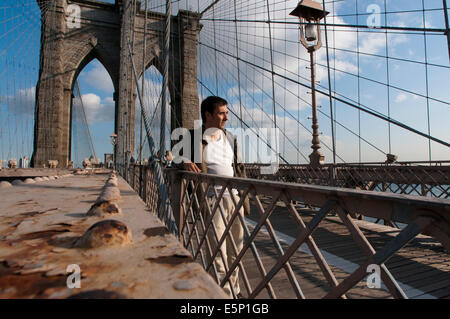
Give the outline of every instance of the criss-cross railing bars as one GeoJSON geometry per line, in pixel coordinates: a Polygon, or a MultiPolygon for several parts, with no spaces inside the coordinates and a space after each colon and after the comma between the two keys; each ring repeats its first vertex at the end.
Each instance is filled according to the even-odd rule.
{"type": "MultiPolygon", "coordinates": [[[[324,298],[346,298],[349,290],[356,286],[368,275],[367,270],[369,265],[378,265],[380,269],[380,277],[389,293],[396,298],[407,298],[407,295],[388,269],[385,264],[389,259],[419,234],[423,234],[434,237],[449,253],[450,249],[450,200],[443,199],[331,187],[237,178],[232,178],[168,169],[166,173],[168,177],[172,207],[182,243],[222,287],[232,282],[230,278],[235,270],[239,269],[242,282],[248,298],[257,298],[266,290],[269,297],[274,299],[280,293],[273,284],[273,278],[284,272],[296,298],[308,298],[298,278],[297,268],[293,267],[292,263],[301,246],[306,244],[328,285],[324,298]],[[357,269],[339,281],[335,272],[318,246],[313,236],[318,227],[331,214],[341,221],[364,256],[357,269]],[[375,249],[352,217],[352,212],[357,212],[366,216],[399,222],[407,225],[382,248],[375,249]],[[297,231],[293,241],[287,244],[280,239],[280,234],[271,217],[274,211],[280,208],[295,221],[297,231]],[[225,263],[226,277],[219,278],[214,260],[218,258],[224,259],[220,246],[229,244],[236,256],[232,264],[225,263]],[[239,251],[230,230],[234,223],[240,223],[244,229],[245,237],[243,248],[239,251]],[[260,236],[264,232],[275,257],[270,264],[261,252],[260,236]],[[220,204],[224,196],[230,196],[235,208],[231,216],[225,216],[220,204]],[[253,225],[240,212],[246,197],[251,199],[252,206],[253,225]],[[293,203],[300,202],[313,208],[312,219],[305,223],[305,216],[293,203]],[[217,233],[213,218],[214,214],[220,214],[220,219],[226,227],[222,237],[217,233]],[[222,185],[221,191],[217,193],[215,185],[222,185]],[[233,190],[239,191],[239,197],[233,194],[233,190]],[[252,265],[248,264],[251,255],[252,265]],[[259,277],[255,279],[255,270],[259,277]],[[227,189],[229,194],[224,195],[227,189]]],[[[237,295],[231,286],[233,296],[237,295]]]]}

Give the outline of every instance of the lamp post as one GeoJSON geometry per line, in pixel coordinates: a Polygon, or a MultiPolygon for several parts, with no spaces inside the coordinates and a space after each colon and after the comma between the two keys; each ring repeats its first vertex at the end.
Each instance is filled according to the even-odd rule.
{"type": "Polygon", "coordinates": [[[306,48],[310,54],[311,83],[312,95],[312,126],[313,132],[312,147],[313,151],[310,155],[310,165],[314,167],[321,166],[324,162],[324,157],[320,150],[319,128],[317,112],[316,95],[315,70],[314,53],[322,46],[319,22],[330,12],[325,11],[321,5],[311,0],[302,0],[290,14],[299,18],[300,22],[300,43],[306,48]]]}
{"type": "Polygon", "coordinates": [[[116,170],[116,150],[117,138],[117,134],[113,133],[110,135],[111,143],[113,146],[113,170],[116,170]]]}

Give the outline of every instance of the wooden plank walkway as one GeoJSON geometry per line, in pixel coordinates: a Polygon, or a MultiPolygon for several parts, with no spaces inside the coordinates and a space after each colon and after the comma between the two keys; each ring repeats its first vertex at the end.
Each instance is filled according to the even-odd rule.
{"type": "MultiPolygon", "coordinates": [[[[385,264],[409,298],[450,298],[450,260],[449,256],[440,243],[428,236],[420,235],[399,251],[385,264]]],[[[344,224],[335,216],[329,216],[319,224],[312,236],[331,268],[339,283],[358,267],[360,263],[366,260],[365,256],[355,242],[344,224]]],[[[291,265],[301,288],[306,298],[322,298],[331,288],[305,243],[300,249],[290,260],[291,265]]],[[[281,204],[276,207],[270,218],[272,224],[284,250],[294,241],[299,232],[296,222],[289,215],[286,208],[281,204]]],[[[365,221],[355,221],[376,251],[381,248],[399,233],[398,229],[365,221]]],[[[264,227],[257,236],[255,242],[267,273],[278,259],[275,247],[264,227]]],[[[364,280],[346,293],[347,298],[392,298],[384,285],[379,289],[369,288],[364,280]]],[[[277,298],[297,298],[284,270],[280,271],[271,281],[277,298]]],[[[244,263],[253,290],[262,277],[250,249],[244,256],[244,263]]],[[[247,224],[251,232],[260,217],[256,209],[252,208],[252,213],[247,220],[247,224]]],[[[305,223],[310,221],[315,214],[308,208],[298,208],[299,213],[305,223]]],[[[258,298],[269,298],[267,291],[262,291],[258,298]]],[[[241,291],[246,297],[246,289],[241,279],[241,291]]],[[[263,205],[268,206],[267,200],[263,205]]]]}

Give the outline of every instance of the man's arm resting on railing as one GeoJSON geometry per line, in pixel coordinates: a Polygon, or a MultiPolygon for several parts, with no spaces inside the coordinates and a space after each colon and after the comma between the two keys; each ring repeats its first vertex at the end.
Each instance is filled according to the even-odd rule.
{"type": "Polygon", "coordinates": [[[182,163],[185,170],[194,172],[199,173],[201,172],[200,168],[194,163],[190,162],[191,163],[182,163]]]}
{"type": "Polygon", "coordinates": [[[199,173],[201,172],[201,170],[197,165],[187,158],[182,156],[181,156],[179,157],[178,158],[178,164],[174,164],[174,167],[179,169],[181,170],[185,170],[194,172],[199,173]]]}

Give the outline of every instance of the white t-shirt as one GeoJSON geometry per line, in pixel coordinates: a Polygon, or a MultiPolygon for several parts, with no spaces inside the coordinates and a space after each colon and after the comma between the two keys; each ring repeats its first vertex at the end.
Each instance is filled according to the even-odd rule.
{"type": "MultiPolygon", "coordinates": [[[[230,177],[234,176],[233,166],[232,166],[234,158],[233,152],[233,148],[230,144],[229,140],[227,139],[223,130],[218,129],[211,135],[205,135],[204,138],[208,144],[204,147],[203,156],[204,161],[207,167],[207,173],[230,177]]],[[[222,187],[220,184],[215,186],[218,195],[220,194],[222,187]]],[[[209,190],[208,196],[214,196],[213,190],[209,190]]],[[[228,189],[223,194],[229,196],[228,189]]],[[[237,190],[233,190],[233,193],[237,194],[237,190]]]]}

